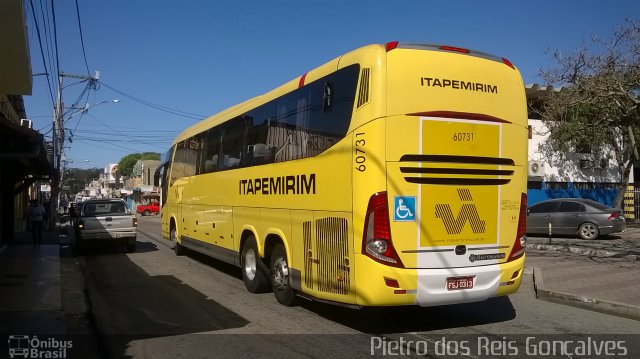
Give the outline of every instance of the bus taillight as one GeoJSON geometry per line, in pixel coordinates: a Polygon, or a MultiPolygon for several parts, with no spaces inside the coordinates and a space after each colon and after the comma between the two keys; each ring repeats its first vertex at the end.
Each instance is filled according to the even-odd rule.
{"type": "Polygon", "coordinates": [[[506,58],[502,58],[503,63],[515,70],[515,66],[507,59],[506,58]]]}
{"type": "Polygon", "coordinates": [[[362,253],[379,262],[391,266],[405,268],[392,244],[388,209],[387,192],[378,192],[371,196],[368,205],[365,220],[365,230],[363,236],[362,253]]]}
{"type": "Polygon", "coordinates": [[[443,45],[444,46],[439,46],[439,49],[447,51],[451,51],[456,52],[467,54],[471,52],[467,49],[465,48],[451,46],[443,45]]]}
{"type": "Polygon", "coordinates": [[[527,194],[522,192],[520,207],[518,225],[516,238],[512,249],[508,259],[510,261],[520,258],[524,253],[527,239],[526,232],[526,220],[527,194]]]}

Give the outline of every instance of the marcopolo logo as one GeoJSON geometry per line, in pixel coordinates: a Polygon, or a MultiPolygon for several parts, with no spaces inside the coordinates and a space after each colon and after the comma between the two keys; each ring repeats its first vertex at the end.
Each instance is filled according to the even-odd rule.
{"type": "Polygon", "coordinates": [[[72,349],[73,345],[72,340],[61,340],[54,338],[41,339],[36,336],[20,335],[10,335],[8,339],[8,349],[10,358],[68,358],[68,349],[72,349]]]}
{"type": "Polygon", "coordinates": [[[464,188],[458,188],[457,191],[461,202],[463,202],[461,209],[455,217],[449,204],[435,204],[435,217],[441,219],[448,234],[460,234],[468,221],[470,224],[473,233],[485,233],[486,227],[486,222],[480,218],[478,211],[472,197],[470,189],[464,188]]]}
{"type": "Polygon", "coordinates": [[[505,257],[505,253],[490,253],[488,254],[471,254],[469,257],[469,261],[471,262],[489,260],[504,259],[505,257]]]}

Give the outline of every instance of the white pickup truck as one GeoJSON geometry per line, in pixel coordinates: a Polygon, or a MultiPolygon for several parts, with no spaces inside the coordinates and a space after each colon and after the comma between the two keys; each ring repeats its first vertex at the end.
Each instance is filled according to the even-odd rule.
{"type": "Polygon", "coordinates": [[[122,199],[92,199],[81,203],[73,219],[74,233],[75,238],[74,243],[76,251],[77,250],[102,242],[120,242],[125,244],[128,252],[134,252],[136,248],[137,219],[122,199]]]}

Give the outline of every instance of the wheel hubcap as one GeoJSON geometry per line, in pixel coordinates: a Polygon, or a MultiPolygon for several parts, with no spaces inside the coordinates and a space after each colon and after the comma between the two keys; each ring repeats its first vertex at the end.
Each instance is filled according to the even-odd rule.
{"type": "Polygon", "coordinates": [[[254,280],[256,273],[256,268],[257,266],[255,252],[252,250],[254,249],[250,249],[246,252],[244,260],[244,269],[246,277],[250,280],[254,280]]]}
{"type": "Polygon", "coordinates": [[[583,235],[586,237],[591,238],[594,236],[595,236],[596,231],[595,227],[591,225],[588,225],[583,227],[583,235]]]}
{"type": "Polygon", "coordinates": [[[282,290],[286,289],[288,286],[288,266],[286,262],[283,258],[278,258],[274,263],[274,269],[273,267],[274,273],[274,283],[277,289],[282,290]]]}

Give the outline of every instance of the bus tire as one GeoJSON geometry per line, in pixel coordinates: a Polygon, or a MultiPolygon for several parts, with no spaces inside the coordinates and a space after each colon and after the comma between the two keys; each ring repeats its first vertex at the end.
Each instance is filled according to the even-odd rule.
{"type": "Polygon", "coordinates": [[[286,306],[291,306],[295,305],[297,297],[295,290],[291,287],[289,279],[290,279],[288,263],[286,251],[282,243],[278,243],[273,248],[270,260],[271,279],[272,289],[278,302],[286,306]]]}
{"type": "Polygon", "coordinates": [[[245,286],[250,293],[262,293],[267,292],[270,288],[270,284],[268,268],[266,266],[259,256],[258,253],[256,241],[254,236],[248,237],[243,246],[241,254],[241,260],[242,276],[245,286]]]}
{"type": "Polygon", "coordinates": [[[184,255],[184,248],[177,240],[177,236],[176,229],[172,226],[170,233],[170,237],[171,241],[173,244],[174,253],[178,256],[180,256],[184,255]]]}

